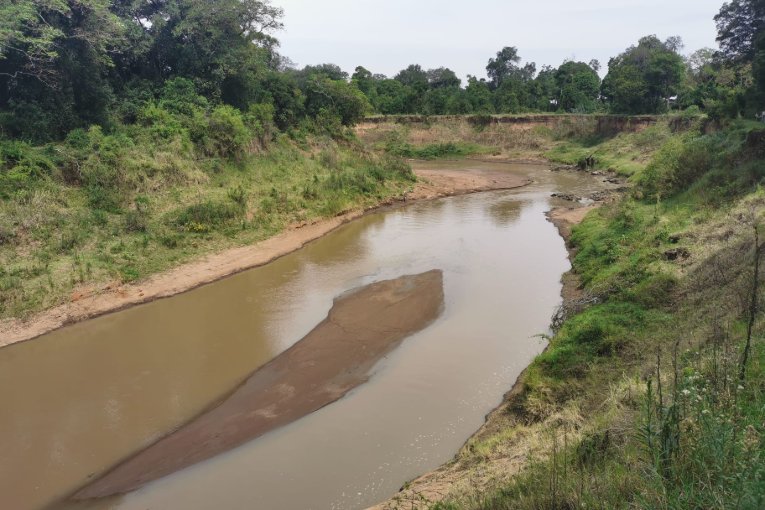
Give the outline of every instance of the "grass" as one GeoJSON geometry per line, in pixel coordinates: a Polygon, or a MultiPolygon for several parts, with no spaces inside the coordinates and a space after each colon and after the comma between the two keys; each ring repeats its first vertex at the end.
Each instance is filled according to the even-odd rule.
{"type": "Polygon", "coordinates": [[[533,115],[523,124],[481,123],[465,117],[451,117],[443,119],[422,119],[417,122],[396,123],[392,122],[377,123],[360,131],[359,136],[368,146],[404,157],[417,159],[456,158],[472,155],[485,155],[500,156],[505,159],[543,159],[562,164],[576,166],[591,170],[609,171],[627,177],[640,173],[652,159],[654,154],[670,140],[678,139],[702,120],[694,118],[688,119],[676,117],[659,118],[657,122],[647,127],[641,124],[620,126],[617,119],[605,119],[601,125],[594,116],[545,116],[535,125],[533,115]]]}
{"type": "Polygon", "coordinates": [[[95,128],[89,132],[77,132],[64,142],[35,148],[19,142],[0,142],[0,283],[0,318],[22,317],[70,300],[72,295],[109,284],[137,281],[208,253],[256,242],[274,235],[291,224],[329,217],[353,208],[372,206],[405,191],[415,180],[408,166],[396,158],[371,154],[352,141],[337,141],[315,136],[299,145],[283,134],[265,150],[252,151],[232,157],[211,157],[200,153],[183,132],[159,137],[143,128],[130,128],[108,135],[95,128]]]}
{"type": "Polygon", "coordinates": [[[491,154],[496,153],[496,150],[490,147],[485,147],[474,143],[458,142],[454,142],[436,143],[417,146],[404,142],[389,141],[385,147],[385,151],[390,154],[401,157],[413,159],[431,160],[438,159],[449,159],[462,158],[473,155],[491,154]]]}
{"type": "Polygon", "coordinates": [[[544,155],[549,159],[557,163],[587,167],[586,159],[591,158],[595,161],[589,166],[593,169],[611,171],[620,175],[629,177],[641,171],[652,158],[654,153],[668,141],[673,135],[668,123],[659,123],[641,131],[629,133],[625,132],[610,136],[601,136],[589,134],[562,140],[544,155]]]}

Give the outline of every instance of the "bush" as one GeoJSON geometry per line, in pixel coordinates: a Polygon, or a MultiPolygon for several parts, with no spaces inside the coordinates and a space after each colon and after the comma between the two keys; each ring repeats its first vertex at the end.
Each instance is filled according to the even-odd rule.
{"type": "Polygon", "coordinates": [[[191,117],[198,111],[206,111],[210,105],[205,97],[198,95],[194,83],[188,79],[179,77],[167,81],[164,85],[159,104],[163,109],[174,114],[183,115],[191,117]]]}
{"type": "Polygon", "coordinates": [[[174,115],[159,104],[155,102],[149,102],[140,111],[138,115],[138,123],[149,130],[145,134],[154,139],[169,140],[178,136],[184,136],[185,132],[184,128],[178,117],[174,115]]]}
{"type": "Polygon", "coordinates": [[[240,215],[241,211],[235,204],[208,200],[187,207],[180,211],[175,221],[176,226],[183,231],[194,233],[207,233],[222,225],[236,218],[240,215]]]}
{"type": "Polygon", "coordinates": [[[240,111],[230,106],[225,105],[215,108],[203,122],[197,121],[194,127],[193,136],[194,140],[206,155],[227,158],[240,159],[245,153],[252,137],[250,132],[245,125],[243,117],[240,111]]]}
{"type": "Polygon", "coordinates": [[[430,144],[418,147],[396,139],[392,139],[386,145],[386,152],[393,155],[406,158],[430,160],[452,157],[465,157],[471,155],[484,153],[486,149],[475,144],[459,142],[451,142],[430,144]]]}
{"type": "Polygon", "coordinates": [[[50,177],[55,172],[55,164],[43,154],[41,149],[31,147],[28,143],[17,141],[0,141],[0,197],[7,198],[13,193],[22,189],[28,189],[42,180],[50,177]]]}
{"type": "Polygon", "coordinates": [[[253,137],[257,139],[260,144],[261,148],[265,148],[272,139],[276,130],[274,122],[274,109],[273,105],[265,103],[259,104],[251,104],[244,118],[245,124],[253,137]]]}

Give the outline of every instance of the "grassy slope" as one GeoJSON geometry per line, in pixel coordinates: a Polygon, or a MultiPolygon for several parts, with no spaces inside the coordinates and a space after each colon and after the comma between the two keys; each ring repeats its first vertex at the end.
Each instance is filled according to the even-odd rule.
{"type": "Polygon", "coordinates": [[[371,147],[399,156],[418,159],[455,158],[470,156],[489,156],[504,159],[546,159],[560,164],[576,166],[586,158],[593,157],[595,162],[594,169],[614,172],[624,176],[631,176],[645,166],[654,152],[673,136],[670,124],[688,120],[674,117],[669,118],[636,133],[630,132],[597,134],[597,123],[594,117],[579,116],[575,118],[551,117],[552,128],[531,116],[523,123],[495,123],[489,124],[471,123],[465,118],[432,119],[406,123],[380,122],[366,126],[360,133],[362,139],[371,147]]]}
{"type": "Polygon", "coordinates": [[[572,165],[588,155],[596,155],[597,167],[628,175],[636,187],[632,195],[592,213],[573,233],[574,265],[587,299],[595,298],[598,304],[573,308],[546,352],[534,362],[492,426],[469,441],[455,462],[465,478],[445,488],[447,500],[432,506],[423,495],[401,498],[401,508],[430,507],[441,509],[644,508],[759,508],[765,506],[765,351],[762,323],[755,324],[755,346],[746,382],[738,379],[753,279],[753,222],[765,222],[765,193],[758,187],[765,176],[765,136],[761,125],[738,123],[717,134],[702,135],[696,128],[674,132],[666,122],[637,133],[623,133],[607,139],[580,133],[562,137],[553,133],[537,145],[551,159],[572,165]]]}
{"type": "Polygon", "coordinates": [[[595,169],[610,170],[624,176],[630,176],[640,171],[648,162],[654,152],[673,136],[668,123],[662,122],[648,128],[638,133],[621,133],[611,137],[605,137],[594,135],[577,136],[559,139],[557,144],[544,155],[553,162],[569,165],[577,165],[586,158],[591,157],[595,159],[595,169]]]}
{"type": "Polygon", "coordinates": [[[138,127],[106,136],[97,129],[72,136],[65,142],[38,148],[7,141],[0,148],[0,190],[4,196],[0,202],[0,318],[19,317],[65,302],[78,293],[105,285],[137,280],[220,249],[253,243],[276,234],[290,224],[332,216],[353,208],[375,205],[409,188],[414,178],[409,168],[399,161],[370,154],[351,141],[339,143],[319,136],[300,143],[281,136],[266,149],[232,158],[209,157],[199,151],[183,132],[163,136],[138,127]]]}

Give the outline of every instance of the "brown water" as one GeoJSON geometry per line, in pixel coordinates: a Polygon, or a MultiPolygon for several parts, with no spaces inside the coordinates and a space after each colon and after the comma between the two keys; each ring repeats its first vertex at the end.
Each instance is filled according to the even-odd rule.
{"type": "MultiPolygon", "coordinates": [[[[170,299],[163,300],[60,330],[34,341],[0,349],[0,509],[33,510],[52,503],[84,484],[87,479],[191,418],[263,364],[299,340],[327,315],[334,297],[350,289],[380,280],[437,269],[444,270],[445,310],[438,322],[412,337],[374,369],[372,379],[340,401],[294,423],[211,460],[169,476],[119,500],[97,503],[89,508],[142,509],[359,509],[391,496],[403,482],[448,460],[497,404],[519,374],[544,345],[535,335],[545,332],[560,293],[559,276],[569,267],[562,239],[543,215],[550,207],[550,192],[587,193],[604,185],[576,174],[554,173],[539,165],[490,165],[533,177],[538,182],[521,190],[480,194],[417,204],[364,217],[271,264],[170,299]]],[[[437,163],[442,167],[481,166],[485,163],[437,163]]]]}

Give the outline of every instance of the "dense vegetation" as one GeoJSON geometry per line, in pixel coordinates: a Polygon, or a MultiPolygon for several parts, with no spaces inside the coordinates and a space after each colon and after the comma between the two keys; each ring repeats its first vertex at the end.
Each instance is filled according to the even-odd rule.
{"type": "Polygon", "coordinates": [[[606,112],[634,114],[698,107],[714,117],[752,116],[762,110],[765,75],[765,43],[759,33],[763,9],[761,0],[737,0],[725,6],[717,18],[721,50],[703,49],[683,58],[681,39],[675,36],[663,42],[654,36],[645,37],[608,62],[608,72],[601,83],[599,62],[565,62],[557,68],[522,62],[516,47],[505,47],[486,63],[487,78],[469,77],[466,86],[448,67],[429,70],[412,64],[392,78],[374,74],[360,65],[351,76],[331,63],[295,70],[279,52],[274,33],[281,28],[281,10],[259,0],[167,0],[147,2],[132,0],[16,0],[0,4],[0,137],[38,142],[63,139],[70,130],[98,125],[106,132],[139,122],[142,111],[160,100],[167,83],[183,77],[210,106],[229,105],[245,115],[254,104],[263,112],[267,104],[273,124],[283,132],[311,129],[337,135],[339,127],[351,125],[368,113],[397,114],[475,114],[533,112],[606,112]]]}
{"type": "MultiPolygon", "coordinates": [[[[411,65],[392,78],[373,74],[362,66],[356,69],[351,80],[367,97],[375,112],[383,114],[419,114],[440,115],[539,112],[653,114],[695,107],[716,118],[741,115],[752,117],[762,110],[765,81],[765,47],[755,46],[733,59],[725,52],[704,48],[686,57],[681,56],[682,42],[677,36],[661,42],[656,36],[648,36],[609,61],[607,76],[601,81],[598,73],[601,64],[597,61],[583,62],[567,61],[557,68],[543,66],[538,72],[536,63],[522,63],[516,47],[505,47],[486,66],[488,80],[470,76],[466,85],[448,68],[425,70],[418,65],[411,65]]],[[[748,7],[723,11],[717,21],[721,28],[720,42],[728,48],[730,39],[741,36],[739,27],[751,14],[748,7]]]]}
{"type": "Polygon", "coordinates": [[[208,252],[267,238],[289,225],[338,214],[352,208],[374,205],[406,190],[414,179],[409,167],[398,159],[372,154],[361,147],[347,130],[368,108],[364,95],[345,80],[329,77],[331,69],[286,71],[272,32],[280,27],[281,10],[256,0],[169,0],[165,1],[23,0],[0,3],[0,318],[17,317],[52,306],[101,287],[133,281],[208,252]]]}

